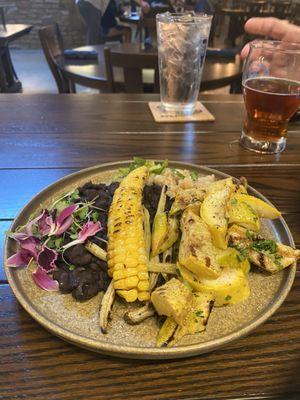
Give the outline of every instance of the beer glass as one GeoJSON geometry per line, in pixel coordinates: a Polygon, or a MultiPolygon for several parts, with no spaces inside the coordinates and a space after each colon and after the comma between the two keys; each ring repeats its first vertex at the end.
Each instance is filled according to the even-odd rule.
{"type": "Polygon", "coordinates": [[[240,144],[247,149],[258,152],[267,154],[278,153],[284,150],[286,145],[287,128],[289,120],[300,106],[300,44],[276,41],[262,40],[256,40],[250,44],[250,50],[244,66],[243,77],[243,92],[246,111],[247,112],[240,140],[240,144]]]}
{"type": "Polygon", "coordinates": [[[158,53],[159,65],[160,89],[161,105],[163,110],[173,113],[187,114],[192,114],[194,110],[198,96],[205,57],[212,16],[202,15],[197,15],[193,13],[166,13],[156,15],[157,27],[158,53]]]}

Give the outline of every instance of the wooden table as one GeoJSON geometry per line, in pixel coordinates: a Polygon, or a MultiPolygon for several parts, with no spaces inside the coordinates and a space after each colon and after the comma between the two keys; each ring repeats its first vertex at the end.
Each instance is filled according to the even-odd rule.
{"type": "MultiPolygon", "coordinates": [[[[103,45],[96,45],[94,46],[85,46],[77,48],[76,50],[96,50],[98,54],[98,61],[90,60],[69,60],[62,57],[57,58],[58,65],[68,79],[75,83],[101,90],[106,89],[107,85],[106,78],[106,73],[104,61],[103,45]]],[[[239,58],[225,58],[207,57],[205,61],[201,85],[201,91],[210,90],[219,87],[228,85],[237,82],[241,77],[242,72],[239,58]]],[[[113,52],[126,53],[129,58],[131,54],[150,52],[157,54],[157,49],[143,50],[142,46],[138,43],[125,43],[123,44],[113,44],[109,45],[113,52]]],[[[148,73],[144,75],[144,83],[153,85],[154,70],[152,75],[148,73]]],[[[123,81],[122,71],[120,69],[116,71],[116,81],[121,82],[123,81]]]]}
{"type": "Polygon", "coordinates": [[[22,91],[22,85],[18,78],[12,62],[9,50],[9,44],[14,41],[29,33],[33,27],[32,25],[16,24],[7,24],[0,28],[0,92],[9,93],[14,93],[22,91]]]}
{"type": "MultiPolygon", "coordinates": [[[[237,144],[243,117],[243,103],[240,95],[202,95],[205,106],[217,117],[215,123],[159,124],[154,123],[146,101],[157,99],[156,95],[72,95],[65,95],[0,95],[0,132],[1,142],[0,175],[1,190],[0,205],[0,224],[2,236],[21,207],[37,192],[57,179],[78,169],[105,162],[130,159],[134,155],[161,159],[166,158],[210,166],[238,177],[244,175],[254,187],[269,198],[283,213],[298,246],[300,246],[300,123],[290,124],[287,148],[281,155],[260,155],[246,151],[237,144]]],[[[143,361],[118,359],[93,353],[73,346],[50,334],[35,322],[18,304],[11,291],[1,269],[0,302],[0,339],[1,353],[0,374],[1,400],[24,399],[78,400],[121,399],[148,400],[153,399],[241,399],[300,399],[300,276],[299,271],[291,292],[282,306],[267,322],[247,337],[211,353],[187,359],[167,361],[143,361]]]]}

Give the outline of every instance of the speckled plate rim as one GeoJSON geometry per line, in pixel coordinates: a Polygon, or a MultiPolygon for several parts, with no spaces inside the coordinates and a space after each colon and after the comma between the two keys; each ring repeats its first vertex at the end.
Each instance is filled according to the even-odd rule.
{"type": "MultiPolygon", "coordinates": [[[[144,359],[170,359],[188,357],[206,353],[224,346],[229,343],[245,336],[267,320],[282,304],[291,289],[296,273],[296,264],[284,271],[285,275],[278,291],[278,295],[269,304],[253,321],[236,331],[227,335],[203,343],[166,348],[142,347],[137,347],[122,345],[118,345],[93,339],[74,333],[67,329],[53,322],[41,313],[37,311],[24,294],[18,289],[17,282],[15,282],[12,269],[7,267],[4,262],[4,269],[10,286],[14,294],[21,305],[34,319],[50,332],[66,341],[83,348],[104,354],[127,358],[144,359]]],[[[89,173],[94,174],[98,171],[103,172],[126,166],[132,161],[120,161],[102,164],[77,171],[58,180],[41,191],[30,200],[21,210],[10,227],[11,231],[19,225],[18,221],[26,216],[27,212],[31,205],[48,192],[50,192],[60,187],[66,183],[89,173]]],[[[169,161],[170,166],[197,170],[209,174],[214,174],[218,177],[231,177],[228,174],[200,165],[176,161],[169,161]]],[[[284,219],[281,217],[280,222],[287,237],[288,245],[295,247],[291,233],[284,219]]],[[[249,185],[249,191],[257,197],[271,204],[269,200],[249,185]]],[[[8,258],[9,244],[9,239],[6,238],[4,246],[4,260],[8,258]]]]}

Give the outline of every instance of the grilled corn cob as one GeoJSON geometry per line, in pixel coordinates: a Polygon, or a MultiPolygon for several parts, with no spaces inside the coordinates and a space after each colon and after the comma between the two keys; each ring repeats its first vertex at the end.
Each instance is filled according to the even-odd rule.
{"type": "Polygon", "coordinates": [[[144,231],[144,213],[142,203],[142,198],[143,190],[148,173],[148,168],[144,166],[134,170],[124,178],[119,187],[115,192],[109,212],[108,225],[108,247],[107,258],[109,275],[113,278],[114,286],[118,295],[122,297],[128,302],[132,302],[136,300],[145,301],[150,299],[149,290],[149,279],[147,267],[148,259],[144,231]]]}

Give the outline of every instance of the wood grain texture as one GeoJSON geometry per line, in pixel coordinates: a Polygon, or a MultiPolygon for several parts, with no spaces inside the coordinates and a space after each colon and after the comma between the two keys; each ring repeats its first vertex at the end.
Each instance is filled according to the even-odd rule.
{"type": "MultiPolygon", "coordinates": [[[[243,150],[237,143],[243,119],[242,96],[202,96],[205,104],[218,120],[214,123],[180,124],[154,124],[146,103],[158,97],[149,95],[121,95],[1,95],[0,100],[0,183],[2,190],[0,198],[0,239],[3,244],[4,233],[19,210],[36,193],[59,178],[78,169],[105,162],[129,159],[135,154],[150,158],[167,158],[210,166],[237,177],[246,176],[250,184],[266,196],[282,211],[296,242],[300,247],[300,123],[290,124],[287,149],[283,154],[276,156],[259,155],[243,150]]],[[[18,304],[7,284],[0,285],[0,400],[19,399],[81,400],[90,399],[202,399],[209,400],[300,399],[300,393],[300,274],[298,270],[295,284],[287,299],[273,317],[249,336],[212,353],[177,361],[137,361],[107,357],[74,347],[53,336],[36,323],[18,304]]],[[[0,282],[5,282],[5,277],[0,269],[0,282]]]]}
{"type": "Polygon", "coordinates": [[[165,158],[206,165],[245,164],[267,164],[271,163],[292,164],[299,160],[300,146],[298,133],[289,133],[288,150],[279,157],[272,155],[267,156],[249,152],[240,147],[237,141],[239,136],[238,132],[227,133],[225,139],[224,135],[210,132],[204,133],[196,133],[192,131],[183,135],[179,131],[176,135],[174,132],[154,135],[146,135],[142,133],[120,133],[100,131],[88,132],[84,130],[80,132],[60,132],[56,134],[40,133],[35,135],[27,134],[21,134],[1,133],[2,143],[1,152],[3,156],[0,160],[0,168],[52,168],[85,167],[97,164],[116,160],[116,154],[119,160],[126,160],[138,155],[147,158],[165,158]],[[31,153],[33,146],[36,154],[31,153]]]}
{"type": "Polygon", "coordinates": [[[15,398],[30,399],[38,399],[47,398],[52,400],[83,399],[207,399],[220,399],[255,398],[255,394],[261,393],[266,398],[274,398],[276,395],[283,399],[290,399],[293,393],[300,393],[299,369],[300,361],[294,355],[300,351],[300,321],[298,317],[300,309],[300,279],[298,278],[288,298],[277,312],[263,325],[247,337],[217,351],[188,359],[158,362],[117,359],[96,354],[74,347],[53,336],[43,329],[23,311],[16,301],[8,287],[4,286],[0,287],[0,325],[2,333],[0,338],[1,366],[5,366],[5,374],[0,374],[1,396],[3,400],[15,398]]]}
{"type": "MultiPolygon", "coordinates": [[[[216,122],[211,122],[196,124],[191,123],[183,124],[174,123],[158,124],[154,123],[153,119],[148,107],[148,102],[160,100],[157,95],[136,95],[132,96],[124,94],[117,95],[110,94],[100,95],[80,94],[80,96],[71,94],[57,96],[53,95],[15,95],[11,98],[3,94],[0,99],[0,113],[1,121],[0,132],[13,134],[26,133],[39,134],[44,133],[55,134],[68,132],[72,133],[93,132],[97,133],[104,132],[205,132],[240,132],[244,115],[244,108],[242,96],[238,95],[225,96],[221,95],[204,95],[199,97],[216,118],[216,122]],[[11,117],[11,111],[12,107],[17,110],[12,121],[11,117]]],[[[290,131],[299,130],[299,123],[291,123],[290,131]]]]}
{"type": "MultiPolygon", "coordinates": [[[[277,207],[284,213],[300,213],[300,186],[295,185],[294,174],[300,176],[300,165],[287,167],[275,166],[229,166],[217,165],[216,169],[238,178],[242,176],[246,177],[250,185],[267,197],[277,207]]],[[[13,219],[21,209],[34,196],[40,191],[64,176],[80,170],[82,168],[66,168],[64,169],[0,169],[0,187],[5,187],[5,191],[1,192],[0,205],[0,219],[13,219]]],[[[113,159],[118,160],[118,154],[115,154],[113,159]]],[[[83,165],[85,160],[82,160],[83,165]]],[[[207,166],[216,167],[210,165],[207,166]]]]}

